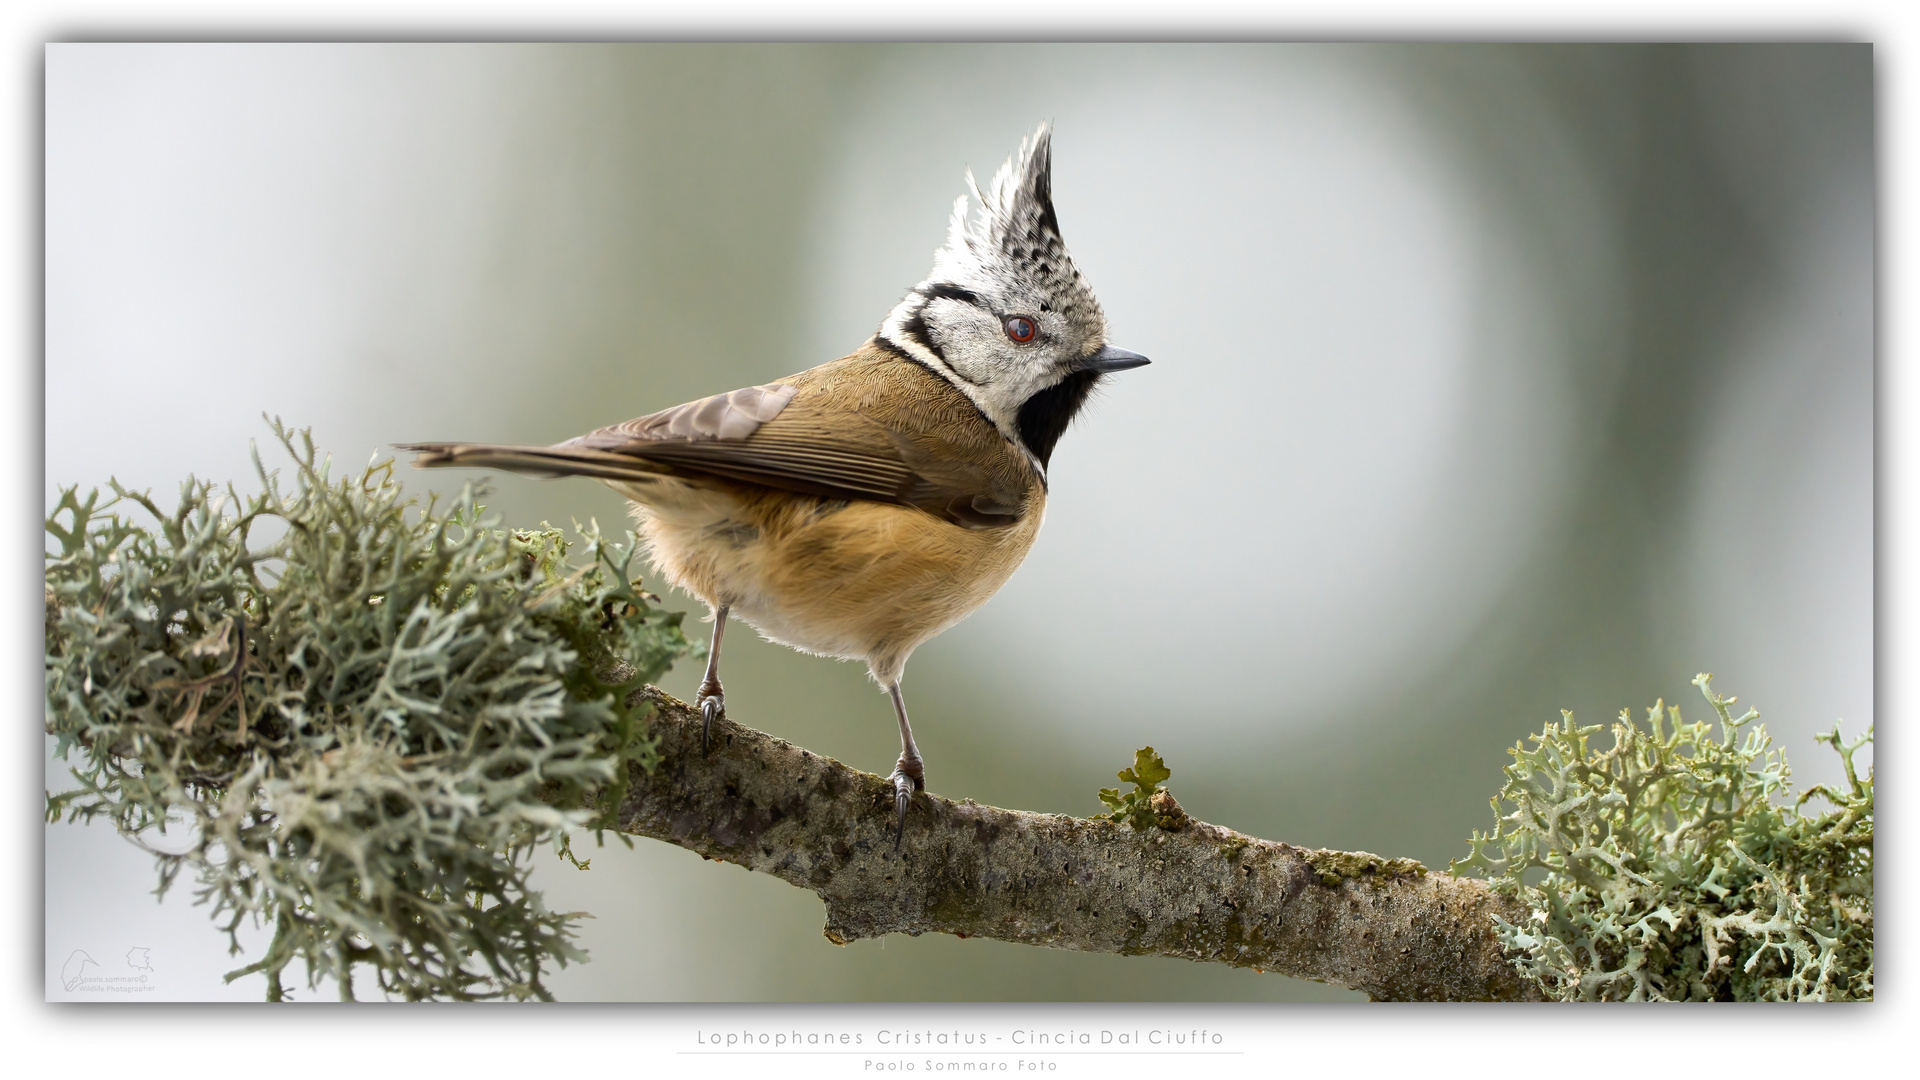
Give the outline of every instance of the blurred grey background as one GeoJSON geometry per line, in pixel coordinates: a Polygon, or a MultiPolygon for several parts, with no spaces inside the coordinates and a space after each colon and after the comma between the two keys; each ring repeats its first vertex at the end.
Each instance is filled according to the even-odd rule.
{"type": "MultiPolygon", "coordinates": [[[[397,441],[450,438],[541,443],[851,352],[928,267],[967,166],[986,176],[1042,119],[1055,122],[1056,200],[1066,240],[1111,315],[1113,340],[1156,361],[1114,380],[1056,453],[1049,519],[1033,556],[991,605],[916,655],[905,682],[934,791],[1005,806],[1085,815],[1138,745],[1159,747],[1189,812],[1262,837],[1409,856],[1443,868],[1489,820],[1506,748],[1568,708],[1591,724],[1663,697],[1702,717],[1694,672],[1757,706],[1805,785],[1840,776],[1814,732],[1873,721],[1874,86],[1869,46],[218,46],[50,45],[46,63],[46,489],[118,479],[169,497],[186,474],[247,481],[262,410],[285,417],[353,467],[397,441]]],[[[830,946],[812,895],[654,842],[597,851],[586,873],[542,859],[549,904],[584,911],[592,962],[554,977],[562,998],[656,1000],[1329,999],[1343,992],[1220,966],[1076,954],[932,936],[830,946]]],[[[157,998],[259,998],[260,980],[218,981],[234,960],[185,887],[155,905],[149,859],[104,828],[46,828],[48,995],[68,954],[150,948],[157,998]]],[[[727,648],[730,715],[858,767],[885,772],[898,749],[887,703],[859,667],[800,656],[737,632],[727,648]]],[[[625,520],[621,500],[595,484],[500,477],[489,503],[511,523],[625,520]]],[[[414,488],[457,489],[461,475],[419,475],[414,488]]],[[[686,664],[665,685],[688,697],[699,673],[686,664]]]]}

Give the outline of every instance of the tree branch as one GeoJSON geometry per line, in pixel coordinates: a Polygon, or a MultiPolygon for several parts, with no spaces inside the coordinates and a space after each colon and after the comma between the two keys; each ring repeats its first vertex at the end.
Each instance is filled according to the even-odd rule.
{"type": "Polygon", "coordinates": [[[1140,831],[1112,821],[1006,810],[924,794],[914,796],[902,847],[895,851],[892,787],[884,780],[755,730],[718,721],[711,750],[703,754],[699,712],[652,686],[634,694],[656,705],[652,726],[665,761],[650,776],[635,765],[617,818],[620,831],[666,841],[813,890],[826,904],[825,936],[838,945],[891,933],[937,932],[1082,951],[1171,956],[1271,971],[1355,989],[1382,1000],[1524,1000],[1540,996],[1510,965],[1496,941],[1492,916],[1524,920],[1525,910],[1474,880],[1432,873],[1412,860],[1312,849],[1247,836],[1187,817],[1166,791],[1154,796],[1159,825],[1140,831]]]}

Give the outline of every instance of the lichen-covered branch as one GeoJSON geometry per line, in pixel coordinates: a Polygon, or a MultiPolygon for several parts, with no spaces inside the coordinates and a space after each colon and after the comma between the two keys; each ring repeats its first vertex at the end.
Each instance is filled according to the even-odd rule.
{"type": "Polygon", "coordinates": [[[630,578],[634,547],[581,530],[587,565],[574,566],[558,529],[501,530],[484,521],[471,489],[448,505],[410,503],[383,463],[335,479],[309,440],[274,426],[294,465],[288,478],[261,468],[257,495],[189,479],[170,514],[144,492],[64,490],[46,525],[46,729],[72,773],[68,789],[47,795],[48,820],[104,820],[154,853],[163,892],[185,871],[238,952],[237,930],[247,920],[273,929],[269,948],[227,977],[264,974],[271,1000],[287,996],[287,968],[304,960],[309,988],[324,975],[350,995],[355,966],[369,966],[381,991],[396,998],[546,997],[543,972],[585,956],[572,942],[577,915],[547,910],[529,881],[532,849],[599,820],[618,799],[625,763],[653,761],[640,716],[613,699],[615,690],[656,677],[689,648],[675,613],[660,611],[630,578]],[[151,834],[171,829],[187,838],[154,848],[151,834]],[[623,673],[615,686],[596,676],[617,658],[623,673]]]}
{"type": "Polygon", "coordinates": [[[1505,958],[1494,933],[1494,916],[1524,920],[1525,910],[1476,881],[1432,872],[1410,860],[1310,849],[1248,836],[1187,817],[1166,791],[1154,795],[1157,824],[1143,829],[1112,821],[1000,809],[926,793],[914,796],[902,845],[895,850],[891,788],[883,779],[731,722],[716,725],[712,747],[702,752],[700,716],[688,706],[648,686],[661,762],[651,774],[633,768],[616,827],[774,876],[820,895],[826,907],[825,935],[838,944],[893,933],[934,932],[1083,951],[1170,956],[1256,968],[1351,988],[1385,1000],[1523,1000],[1540,996],[1505,958]]]}
{"type": "Polygon", "coordinates": [[[355,966],[371,965],[382,992],[400,998],[545,997],[544,972],[586,958],[573,941],[578,913],[548,911],[529,874],[536,845],[567,851],[569,829],[623,829],[780,877],[821,896],[833,941],[932,931],[1061,948],[1218,961],[1351,987],[1381,999],[1863,1000],[1873,996],[1873,792],[1870,728],[1855,741],[1825,735],[1848,780],[1793,796],[1786,757],[1754,719],[1696,680],[1719,724],[1690,722],[1657,704],[1643,726],[1623,713],[1607,750],[1569,715],[1513,748],[1492,834],[1474,833],[1461,877],[1363,853],[1303,849],[1192,820],[1160,785],[1170,771],[1149,746],[1100,798],[1108,812],[1092,819],[1016,812],[919,794],[897,849],[890,786],[883,780],[729,722],[703,751],[698,716],[646,684],[695,649],[633,574],[637,548],[578,525],[581,566],[558,529],[499,529],[468,490],[449,503],[407,501],[385,462],[336,478],[309,440],[274,425],[294,467],[285,479],[261,466],[257,495],[189,479],[170,513],[144,492],[64,490],[46,525],[46,728],[73,781],[47,798],[48,820],[107,820],[136,844],[173,825],[189,834],[187,849],[153,847],[162,892],[185,871],[230,937],[245,920],[273,928],[272,945],[228,978],[261,972],[276,1000],[295,961],[349,993],[355,966]]]}

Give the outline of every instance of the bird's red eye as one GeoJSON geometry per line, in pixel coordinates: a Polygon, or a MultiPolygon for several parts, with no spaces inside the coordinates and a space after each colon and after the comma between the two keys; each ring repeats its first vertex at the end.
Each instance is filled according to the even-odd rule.
{"type": "Polygon", "coordinates": [[[1005,331],[1010,339],[1019,343],[1030,342],[1035,337],[1036,331],[1035,323],[1028,317],[1015,315],[1008,317],[1004,323],[1005,331]]]}

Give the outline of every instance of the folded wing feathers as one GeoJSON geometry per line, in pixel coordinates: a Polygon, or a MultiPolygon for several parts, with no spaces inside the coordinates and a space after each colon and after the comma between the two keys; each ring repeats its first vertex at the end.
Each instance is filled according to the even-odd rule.
{"type": "Polygon", "coordinates": [[[483,444],[419,444],[406,447],[422,454],[415,464],[422,467],[463,466],[489,467],[544,477],[574,475],[613,480],[689,472],[831,496],[900,501],[915,478],[891,445],[848,445],[828,431],[803,421],[789,430],[764,427],[784,410],[797,393],[796,387],[772,383],[705,398],[599,430],[550,447],[524,447],[483,444]]]}
{"type": "Polygon", "coordinates": [[[548,447],[423,442],[399,447],[418,453],[417,467],[465,466],[494,468],[541,477],[579,476],[616,481],[668,475],[701,475],[834,498],[864,499],[916,506],[971,528],[999,524],[1020,512],[1019,492],[1001,492],[987,475],[941,476],[950,469],[913,467],[908,461],[931,465],[941,457],[876,427],[862,434],[856,425],[830,431],[814,416],[798,416],[769,427],[799,392],[794,386],[768,383],[702,399],[612,426],[548,447]]]}
{"type": "Polygon", "coordinates": [[[741,441],[754,433],[761,425],[775,418],[797,394],[797,387],[768,383],[690,402],[612,426],[569,441],[561,445],[580,445],[602,450],[622,450],[637,441],[741,441]]]}

